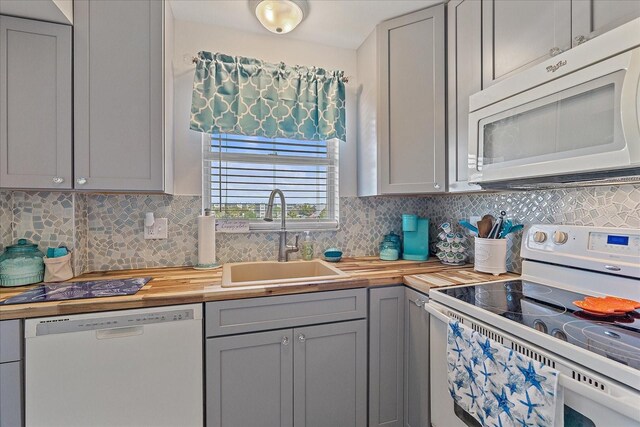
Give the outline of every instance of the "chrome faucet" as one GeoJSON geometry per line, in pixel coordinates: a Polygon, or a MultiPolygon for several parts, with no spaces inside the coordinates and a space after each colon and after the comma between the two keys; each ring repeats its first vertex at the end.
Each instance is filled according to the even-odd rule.
{"type": "Polygon", "coordinates": [[[296,252],[299,250],[298,243],[299,236],[296,235],[294,247],[287,245],[286,216],[286,206],[285,197],[282,191],[278,189],[274,189],[270,194],[264,220],[268,222],[273,222],[273,207],[276,194],[279,195],[281,204],[281,228],[279,232],[279,243],[278,262],[287,262],[289,253],[296,252]]]}

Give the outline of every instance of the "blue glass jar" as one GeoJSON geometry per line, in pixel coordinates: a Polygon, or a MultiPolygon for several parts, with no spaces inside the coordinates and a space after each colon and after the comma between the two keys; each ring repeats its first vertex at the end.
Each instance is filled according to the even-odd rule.
{"type": "Polygon", "coordinates": [[[44,277],[45,266],[43,258],[44,254],[38,249],[37,245],[32,243],[25,239],[19,239],[16,245],[7,246],[4,253],[0,257],[0,286],[6,287],[19,286],[42,282],[44,277]]]}
{"type": "Polygon", "coordinates": [[[380,244],[379,251],[379,256],[381,260],[390,261],[394,261],[399,259],[401,255],[401,247],[400,236],[392,232],[384,237],[383,240],[380,244]]]}

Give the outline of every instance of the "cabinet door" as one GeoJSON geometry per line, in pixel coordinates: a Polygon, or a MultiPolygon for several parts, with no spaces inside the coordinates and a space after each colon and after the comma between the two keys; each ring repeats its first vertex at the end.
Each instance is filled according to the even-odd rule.
{"type": "Polygon", "coordinates": [[[294,329],[294,417],[294,427],[310,427],[343,426],[364,427],[366,423],[366,396],[367,384],[366,373],[367,359],[366,320],[328,324],[294,329]]]}
{"type": "Polygon", "coordinates": [[[163,2],[151,0],[110,1],[88,0],[75,0],[74,5],[74,64],[75,188],[83,190],[102,190],[163,191],[163,2]]]}
{"type": "Polygon", "coordinates": [[[69,189],[72,185],[72,91],[71,26],[0,16],[0,135],[0,188],[69,189]]]}
{"type": "Polygon", "coordinates": [[[448,191],[480,191],[480,186],[468,184],[468,142],[469,126],[468,122],[469,106],[469,96],[482,90],[482,2],[475,0],[453,0],[448,3],[447,15],[448,23],[447,30],[448,76],[447,80],[448,88],[448,191]]]}
{"type": "Polygon", "coordinates": [[[404,286],[370,289],[369,339],[370,343],[369,388],[369,426],[403,426],[403,399],[404,387],[403,383],[404,321],[404,303],[405,295],[404,286]]]}
{"type": "Polygon", "coordinates": [[[556,53],[571,47],[571,0],[523,0],[519,1],[507,0],[482,0],[483,88],[490,86],[497,81],[514,73],[527,68],[550,57],[554,48],[556,53]]]}
{"type": "Polygon", "coordinates": [[[206,346],[206,413],[207,427],[291,427],[293,420],[293,369],[292,330],[285,330],[207,339],[206,346]]]}
{"type": "Polygon", "coordinates": [[[405,427],[430,427],[429,400],[429,314],[422,308],[429,298],[424,295],[410,289],[405,288],[405,317],[404,366],[404,423],[405,427]]]}
{"type": "Polygon", "coordinates": [[[445,47],[444,5],[438,5],[430,8],[381,23],[378,27],[379,71],[379,151],[380,185],[382,194],[423,193],[443,192],[446,188],[445,137],[445,47]]]}
{"type": "Polygon", "coordinates": [[[573,46],[577,45],[593,37],[601,34],[634,19],[640,17],[640,1],[636,0],[572,0],[572,26],[573,46]]]}
{"type": "Polygon", "coordinates": [[[23,411],[22,392],[22,383],[21,362],[0,363],[0,427],[18,427],[23,425],[22,416],[23,411]]]}

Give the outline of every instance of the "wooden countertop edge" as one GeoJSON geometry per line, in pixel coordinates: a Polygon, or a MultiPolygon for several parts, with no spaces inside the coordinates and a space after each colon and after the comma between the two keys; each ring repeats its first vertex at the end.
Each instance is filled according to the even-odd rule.
{"type": "MultiPolygon", "coordinates": [[[[385,286],[403,284],[426,294],[432,286],[414,275],[436,275],[447,278],[447,273],[460,276],[467,270],[471,270],[471,264],[459,267],[446,266],[434,261],[420,262],[397,261],[393,262],[383,262],[371,257],[350,259],[337,267],[351,275],[346,278],[324,281],[238,288],[223,288],[220,284],[220,270],[205,273],[186,267],[176,267],[90,273],[81,276],[73,280],[95,280],[101,278],[153,277],[154,279],[146,285],[135,295],[36,303],[30,304],[0,305],[0,320],[5,320],[99,312],[206,302],[327,291],[385,286]]],[[[500,280],[506,276],[501,276],[495,280],[500,280]]]]}

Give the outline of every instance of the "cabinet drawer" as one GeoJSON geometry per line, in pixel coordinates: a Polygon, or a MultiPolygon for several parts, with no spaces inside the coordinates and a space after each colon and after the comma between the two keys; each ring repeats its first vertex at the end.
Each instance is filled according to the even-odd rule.
{"type": "Polygon", "coordinates": [[[5,321],[0,321],[0,363],[15,361],[21,360],[21,351],[22,347],[21,342],[21,320],[7,320],[5,321]]]}
{"type": "Polygon", "coordinates": [[[205,330],[207,337],[243,333],[248,332],[301,326],[315,324],[365,318],[367,310],[366,289],[355,289],[351,290],[269,297],[240,300],[212,302],[206,304],[205,330]]]}

